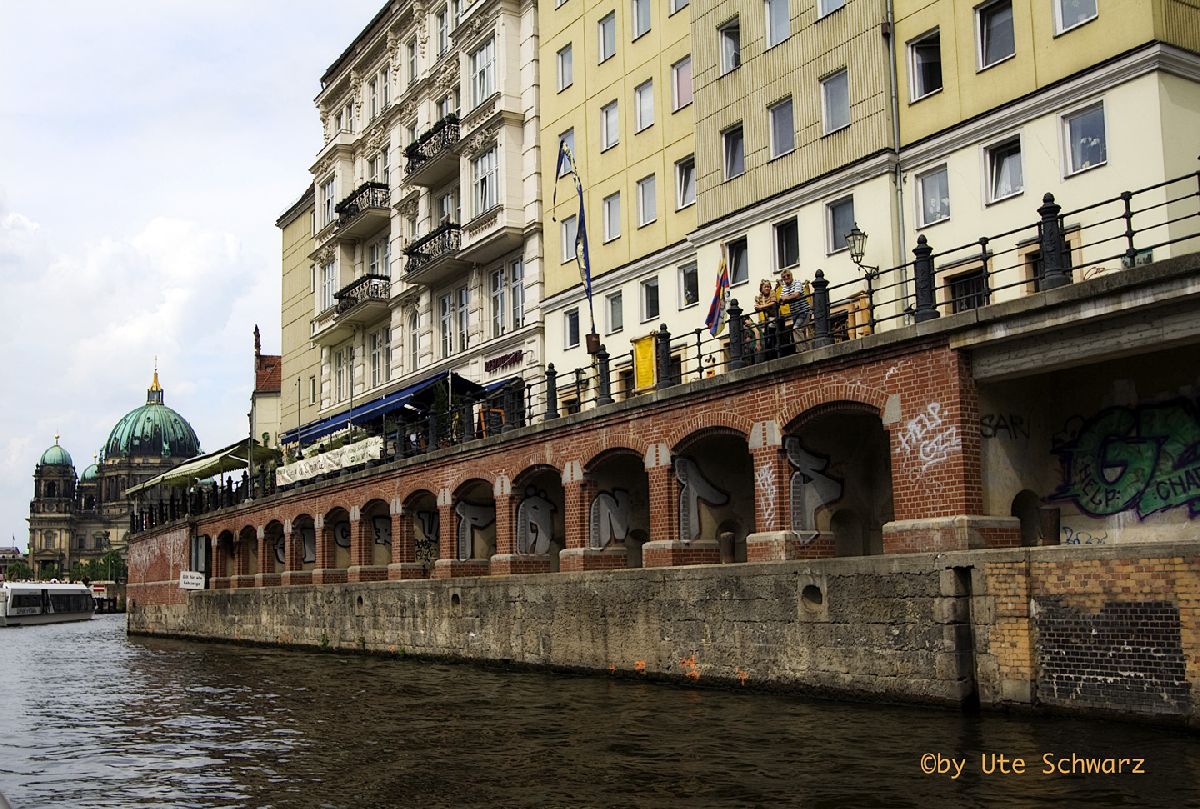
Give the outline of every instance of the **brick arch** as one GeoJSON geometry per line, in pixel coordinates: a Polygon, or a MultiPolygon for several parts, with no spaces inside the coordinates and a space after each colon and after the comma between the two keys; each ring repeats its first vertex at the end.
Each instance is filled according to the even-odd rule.
{"type": "Polygon", "coordinates": [[[306,519],[315,524],[316,519],[309,510],[304,510],[296,513],[287,520],[289,524],[294,527],[301,520],[306,519]]]}
{"type": "Polygon", "coordinates": [[[257,539],[258,528],[251,524],[247,524],[240,528],[237,534],[239,540],[248,532],[252,533],[254,538],[257,539]]]}
{"type": "Polygon", "coordinates": [[[561,476],[562,471],[559,467],[543,462],[538,462],[523,467],[519,474],[512,478],[512,492],[517,493],[519,488],[523,487],[529,478],[544,472],[552,472],[561,476]]]}
{"type": "Polygon", "coordinates": [[[563,440],[552,441],[550,456],[561,469],[570,461],[581,461],[585,458],[593,458],[601,454],[610,447],[624,447],[637,454],[644,457],[652,442],[648,440],[644,422],[642,431],[635,431],[633,422],[616,425],[610,425],[585,436],[576,436],[563,440]]]}
{"type": "Polygon", "coordinates": [[[390,503],[389,499],[379,496],[374,496],[366,499],[359,508],[360,515],[374,510],[376,511],[381,509],[386,513],[390,508],[390,503]]]}
{"type": "Polygon", "coordinates": [[[418,497],[427,496],[434,498],[436,502],[437,492],[431,488],[419,487],[413,489],[401,498],[402,506],[407,510],[418,497]]]}
{"type": "Polygon", "coordinates": [[[679,437],[670,444],[672,455],[677,454],[698,441],[715,436],[731,436],[740,438],[748,443],[748,433],[725,424],[714,424],[693,430],[679,437]]]}
{"type": "Polygon", "coordinates": [[[858,382],[850,382],[826,380],[806,388],[799,397],[791,402],[789,407],[781,414],[780,425],[790,427],[808,412],[823,406],[836,404],[857,405],[866,405],[873,409],[876,415],[883,413],[889,394],[880,388],[858,382]]]}
{"type": "Polygon", "coordinates": [[[724,411],[716,411],[697,414],[684,420],[667,433],[666,442],[673,452],[696,434],[702,432],[723,432],[727,434],[737,434],[748,440],[754,421],[740,414],[724,411]]]}
{"type": "Polygon", "coordinates": [[[227,527],[217,532],[216,541],[219,543],[228,536],[228,538],[232,543],[239,534],[232,529],[227,527]]]}
{"type": "Polygon", "coordinates": [[[645,458],[645,450],[639,450],[632,447],[624,446],[616,446],[607,448],[594,455],[583,465],[583,469],[586,474],[593,471],[601,465],[612,459],[623,455],[627,455],[636,457],[640,460],[645,458]]]}
{"type": "Polygon", "coordinates": [[[493,490],[495,484],[494,480],[482,475],[465,475],[456,481],[455,485],[450,488],[452,500],[456,502],[461,498],[463,490],[470,484],[478,482],[487,484],[489,490],[493,490]]]}
{"type": "Polygon", "coordinates": [[[838,400],[817,405],[796,415],[793,419],[780,426],[785,434],[794,433],[808,423],[824,416],[838,414],[858,414],[871,416],[879,418],[882,413],[879,409],[868,403],[849,400],[838,400]]]}

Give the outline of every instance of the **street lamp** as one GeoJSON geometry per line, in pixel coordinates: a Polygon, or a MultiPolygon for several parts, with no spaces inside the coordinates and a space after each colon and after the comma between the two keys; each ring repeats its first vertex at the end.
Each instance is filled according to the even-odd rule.
{"type": "Polygon", "coordinates": [[[864,265],[862,261],[864,257],[867,238],[867,234],[855,223],[852,228],[845,236],[851,259],[858,268],[863,271],[866,282],[868,298],[868,317],[870,333],[874,334],[876,323],[874,314],[873,293],[873,282],[881,275],[879,266],[864,265]]]}

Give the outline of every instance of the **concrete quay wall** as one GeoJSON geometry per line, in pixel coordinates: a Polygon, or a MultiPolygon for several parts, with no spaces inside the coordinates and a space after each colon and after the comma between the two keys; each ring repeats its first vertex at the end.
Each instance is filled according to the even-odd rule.
{"type": "Polygon", "coordinates": [[[130,633],[583,669],[894,700],[958,704],[979,700],[985,707],[1024,706],[1200,726],[1194,694],[1200,685],[1200,542],[1100,546],[1070,546],[588,572],[193,591],[174,603],[130,594],[130,633]]]}

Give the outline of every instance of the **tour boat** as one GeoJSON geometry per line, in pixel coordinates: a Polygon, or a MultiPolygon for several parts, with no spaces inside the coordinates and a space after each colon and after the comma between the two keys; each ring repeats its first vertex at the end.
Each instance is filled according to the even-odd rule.
{"type": "Polygon", "coordinates": [[[0,590],[0,626],[54,623],[92,619],[95,608],[95,600],[89,588],[85,585],[47,582],[4,582],[0,590]]]}

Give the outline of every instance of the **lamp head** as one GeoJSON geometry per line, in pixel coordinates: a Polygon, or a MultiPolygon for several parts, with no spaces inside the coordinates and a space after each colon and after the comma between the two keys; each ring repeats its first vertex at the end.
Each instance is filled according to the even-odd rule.
{"type": "Polygon", "coordinates": [[[855,222],[853,227],[846,235],[846,239],[851,258],[856,265],[861,263],[865,253],[865,246],[867,239],[867,234],[860,229],[855,222]]]}

